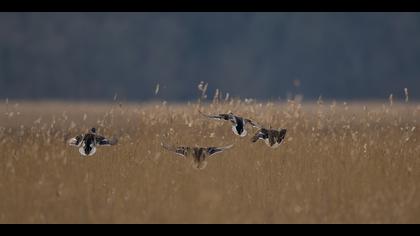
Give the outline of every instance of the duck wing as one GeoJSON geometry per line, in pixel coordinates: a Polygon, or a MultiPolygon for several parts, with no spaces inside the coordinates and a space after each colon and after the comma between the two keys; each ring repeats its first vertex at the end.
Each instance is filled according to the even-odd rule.
{"type": "Polygon", "coordinates": [[[278,131],[277,138],[277,142],[280,143],[284,140],[286,135],[287,131],[286,129],[280,129],[282,130],[278,131]]]}
{"type": "Polygon", "coordinates": [[[233,147],[233,144],[230,144],[232,145],[221,147],[208,147],[206,151],[209,157],[218,153],[222,152],[227,149],[229,149],[233,147]]]}
{"type": "Polygon", "coordinates": [[[98,135],[96,135],[95,138],[97,144],[101,146],[109,146],[117,144],[118,140],[116,138],[110,139],[108,139],[102,136],[98,135]]]}
{"type": "Polygon", "coordinates": [[[161,146],[165,149],[169,151],[173,152],[178,155],[185,157],[187,157],[189,148],[187,147],[175,147],[165,144],[161,143],[161,146]]]}
{"type": "Polygon", "coordinates": [[[246,124],[249,124],[255,128],[262,128],[261,125],[260,125],[257,123],[249,119],[244,119],[246,124]]]}
{"type": "Polygon", "coordinates": [[[228,114],[211,115],[207,115],[203,113],[200,110],[199,112],[200,114],[206,117],[211,119],[222,120],[232,120],[232,116],[228,114]]]}
{"type": "Polygon", "coordinates": [[[70,139],[68,142],[69,145],[71,146],[75,146],[77,147],[81,145],[83,139],[83,135],[79,135],[75,137],[70,139]]]}

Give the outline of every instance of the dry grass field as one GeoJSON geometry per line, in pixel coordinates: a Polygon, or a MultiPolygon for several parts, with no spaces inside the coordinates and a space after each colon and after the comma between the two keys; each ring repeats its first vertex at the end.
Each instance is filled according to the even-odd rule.
{"type": "Polygon", "coordinates": [[[100,103],[96,104],[45,102],[10,102],[0,104],[0,223],[420,223],[420,137],[419,132],[420,106],[414,104],[362,103],[273,103],[257,103],[232,100],[228,103],[201,104],[200,108],[204,113],[216,114],[230,111],[274,128],[287,128],[286,140],[278,149],[271,149],[263,142],[251,143],[250,138],[258,130],[248,126],[249,134],[243,138],[234,135],[228,122],[205,119],[198,112],[199,103],[181,104],[111,104],[100,103]],[[234,144],[234,147],[209,159],[207,167],[202,170],[193,169],[189,161],[161,148],[160,142],[177,145],[205,146],[234,144]],[[87,131],[90,127],[96,127],[100,135],[117,137],[120,141],[115,147],[99,147],[94,156],[82,158],[77,149],[67,145],[66,140],[87,131]]]}

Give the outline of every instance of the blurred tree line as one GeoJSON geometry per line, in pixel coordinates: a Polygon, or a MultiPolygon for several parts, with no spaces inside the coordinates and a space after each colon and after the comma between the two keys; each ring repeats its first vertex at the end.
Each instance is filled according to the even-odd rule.
{"type": "Polygon", "coordinates": [[[387,99],[392,92],[395,99],[403,99],[405,86],[409,89],[410,98],[420,98],[420,13],[414,13],[0,13],[0,98],[86,100],[84,99],[111,100],[116,93],[123,99],[138,101],[156,99],[185,101],[197,98],[197,86],[201,80],[209,83],[209,97],[218,87],[223,93],[229,92],[231,96],[277,100],[303,93],[305,100],[316,100],[320,95],[325,99],[387,99]],[[155,95],[156,84],[160,85],[159,93],[155,95]]]}

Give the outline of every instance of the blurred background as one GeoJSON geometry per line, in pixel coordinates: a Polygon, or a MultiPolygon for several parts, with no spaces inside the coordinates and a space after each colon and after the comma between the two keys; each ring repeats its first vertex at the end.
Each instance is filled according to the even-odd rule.
{"type": "Polygon", "coordinates": [[[276,101],[303,95],[305,101],[316,100],[321,96],[325,99],[350,100],[366,100],[387,99],[392,92],[395,99],[404,98],[404,87],[409,89],[410,99],[420,99],[420,13],[415,13],[0,13],[0,99],[61,100],[77,101],[112,100],[116,93],[122,99],[133,101],[148,101],[153,100],[184,101],[195,100],[198,95],[197,85],[202,81],[208,84],[208,92],[210,97],[217,88],[233,97],[252,98],[276,101]],[[157,83],[160,91],[155,94],[157,83]]]}

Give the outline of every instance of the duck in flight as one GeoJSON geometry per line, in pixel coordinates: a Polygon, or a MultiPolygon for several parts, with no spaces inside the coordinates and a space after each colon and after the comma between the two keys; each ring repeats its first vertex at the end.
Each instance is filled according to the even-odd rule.
{"type": "Polygon", "coordinates": [[[95,128],[91,128],[87,134],[82,134],[70,139],[68,142],[70,146],[72,146],[79,147],[79,151],[81,155],[86,156],[91,156],[95,154],[96,150],[96,146],[109,146],[117,144],[117,140],[115,139],[110,140],[104,137],[97,134],[95,128]]]}
{"type": "Polygon", "coordinates": [[[161,143],[162,147],[167,150],[173,152],[178,155],[182,156],[184,158],[191,157],[193,158],[192,165],[194,168],[199,169],[203,169],[207,166],[207,162],[206,159],[218,153],[222,152],[227,149],[233,148],[233,144],[228,146],[222,147],[187,147],[183,146],[175,147],[171,146],[161,143]]]}
{"type": "Polygon", "coordinates": [[[231,112],[227,114],[211,115],[209,115],[203,114],[200,110],[199,113],[206,117],[211,119],[222,120],[231,121],[232,125],[232,131],[237,135],[241,137],[245,137],[247,134],[245,127],[248,123],[249,124],[254,127],[260,128],[260,126],[251,120],[238,116],[235,115],[231,112]]]}
{"type": "Polygon", "coordinates": [[[278,129],[280,130],[262,128],[252,137],[251,141],[255,143],[256,142],[260,139],[264,140],[267,146],[268,146],[272,148],[276,148],[281,144],[283,143],[286,135],[287,130],[285,129],[278,129]]]}

